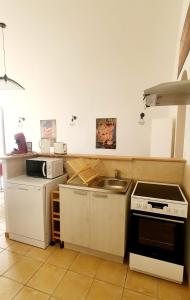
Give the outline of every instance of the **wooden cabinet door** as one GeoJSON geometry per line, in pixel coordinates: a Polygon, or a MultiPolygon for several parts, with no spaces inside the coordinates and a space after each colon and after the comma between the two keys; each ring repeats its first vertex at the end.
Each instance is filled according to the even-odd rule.
{"type": "Polygon", "coordinates": [[[90,219],[91,223],[90,242],[90,248],[93,249],[111,254],[120,256],[124,256],[125,248],[125,236],[126,228],[125,230],[126,208],[126,195],[110,194],[99,192],[91,192],[90,199],[91,212],[90,219]]]}
{"type": "Polygon", "coordinates": [[[90,231],[89,224],[89,192],[84,190],[76,189],[65,188],[61,188],[60,191],[60,237],[61,241],[62,241],[82,246],[89,247],[89,229],[90,231]]]}

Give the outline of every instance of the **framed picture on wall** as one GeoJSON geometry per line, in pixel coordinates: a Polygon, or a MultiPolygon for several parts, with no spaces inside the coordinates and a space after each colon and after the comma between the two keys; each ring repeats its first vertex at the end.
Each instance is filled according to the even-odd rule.
{"type": "Polygon", "coordinates": [[[41,137],[41,139],[45,139],[56,140],[56,120],[40,120],[41,137]]]}
{"type": "Polygon", "coordinates": [[[116,118],[97,118],[96,121],[96,148],[111,149],[116,149],[116,118]]]}

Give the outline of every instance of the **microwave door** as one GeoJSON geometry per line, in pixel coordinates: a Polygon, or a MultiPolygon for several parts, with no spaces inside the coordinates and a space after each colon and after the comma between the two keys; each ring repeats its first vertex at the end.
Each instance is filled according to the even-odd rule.
{"type": "Polygon", "coordinates": [[[27,162],[26,160],[26,164],[27,174],[29,176],[40,177],[44,178],[47,176],[43,174],[46,174],[46,163],[45,161],[33,160],[28,160],[27,162]]]}

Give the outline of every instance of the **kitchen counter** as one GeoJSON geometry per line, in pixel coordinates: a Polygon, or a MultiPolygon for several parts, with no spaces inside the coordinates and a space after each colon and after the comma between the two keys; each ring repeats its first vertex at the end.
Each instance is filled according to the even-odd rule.
{"type": "Polygon", "coordinates": [[[13,154],[1,156],[0,159],[5,160],[21,158],[35,157],[39,156],[50,157],[54,157],[71,158],[75,158],[94,159],[113,160],[126,161],[146,161],[175,162],[180,162],[184,163],[187,161],[183,159],[170,158],[158,157],[150,157],[126,156],[101,155],[97,154],[74,154],[70,153],[66,154],[43,153],[37,152],[29,152],[31,153],[19,154],[13,154]]]}
{"type": "MultiPolygon", "coordinates": [[[[55,178],[52,179],[43,178],[39,177],[33,177],[25,175],[19,175],[21,176],[14,177],[8,180],[7,183],[12,183],[20,185],[37,186],[43,186],[48,184],[52,182],[55,178]]],[[[56,178],[63,178],[63,182],[66,181],[67,175],[68,174],[64,174],[56,178]]]]}
{"type": "MultiPolygon", "coordinates": [[[[95,162],[97,158],[101,160],[101,165],[97,173],[101,176],[112,177],[114,174],[114,170],[116,169],[120,170],[121,177],[126,178],[130,178],[134,180],[139,180],[161,182],[182,184],[183,180],[184,170],[185,164],[185,160],[180,160],[173,158],[160,158],[138,157],[117,156],[105,155],[69,154],[65,155],[59,155],[40,153],[30,152],[32,153],[8,155],[1,157],[2,161],[3,169],[3,180],[4,186],[9,178],[15,177],[26,174],[26,159],[30,157],[44,156],[51,157],[60,157],[64,158],[65,167],[67,172],[70,177],[73,173],[68,166],[67,161],[79,158],[84,159],[84,163],[95,162]]],[[[84,186],[78,188],[84,188],[84,186]]]]}
{"type": "Polygon", "coordinates": [[[36,157],[40,155],[36,152],[27,152],[29,153],[19,154],[8,154],[0,157],[1,160],[5,160],[20,159],[25,158],[36,157]]]}
{"type": "Polygon", "coordinates": [[[113,177],[114,173],[115,168],[116,169],[120,170],[121,177],[126,178],[130,178],[136,180],[140,180],[160,182],[182,184],[185,164],[185,160],[181,160],[173,158],[164,158],[142,157],[138,157],[103,155],[74,154],[60,155],[51,154],[45,153],[39,153],[31,152],[33,153],[20,154],[4,156],[1,157],[3,165],[3,178],[4,182],[9,178],[14,177],[25,174],[25,162],[27,158],[32,157],[42,156],[53,157],[62,157],[64,160],[66,170],[70,177],[73,174],[68,165],[67,162],[74,159],[80,158],[84,160],[84,163],[94,163],[98,158],[101,162],[102,169],[101,167],[98,171],[99,176],[113,177]]]}
{"type": "Polygon", "coordinates": [[[181,162],[185,163],[187,161],[183,159],[170,158],[158,157],[147,157],[127,156],[118,156],[108,155],[90,154],[74,154],[70,153],[66,154],[62,154],[38,153],[39,156],[59,157],[68,158],[75,158],[94,159],[110,160],[127,161],[154,161],[173,162],[181,162]]]}
{"type": "Polygon", "coordinates": [[[108,177],[100,176],[94,180],[87,186],[80,183],[79,183],[76,179],[74,183],[64,184],[60,184],[60,187],[64,187],[73,189],[74,188],[81,190],[85,190],[96,191],[104,193],[123,194],[125,194],[132,183],[132,180],[128,178],[123,178],[119,179],[111,177],[108,177]],[[114,180],[119,180],[126,181],[126,185],[122,188],[115,188],[107,187],[107,188],[101,185],[101,182],[106,179],[111,180],[109,179],[116,181],[114,180]]]}

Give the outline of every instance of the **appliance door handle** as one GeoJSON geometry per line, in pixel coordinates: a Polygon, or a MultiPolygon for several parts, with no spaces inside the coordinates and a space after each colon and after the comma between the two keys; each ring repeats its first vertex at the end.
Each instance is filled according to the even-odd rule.
{"type": "Polygon", "coordinates": [[[179,223],[184,224],[184,221],[183,221],[172,219],[165,218],[152,216],[142,214],[134,213],[133,214],[133,215],[146,218],[159,220],[166,221],[174,223],[179,223]]]}
{"type": "Polygon", "coordinates": [[[108,196],[108,195],[104,193],[100,193],[96,192],[97,193],[93,193],[93,197],[100,198],[107,198],[108,196]]]}
{"type": "Polygon", "coordinates": [[[42,167],[42,172],[44,177],[46,177],[45,168],[46,162],[43,162],[42,167]]]}
{"type": "Polygon", "coordinates": [[[76,190],[75,192],[74,190],[74,194],[85,196],[89,193],[86,191],[82,191],[76,190]]]}

